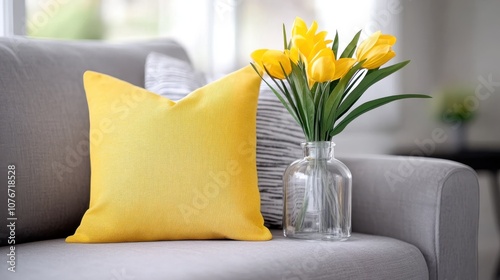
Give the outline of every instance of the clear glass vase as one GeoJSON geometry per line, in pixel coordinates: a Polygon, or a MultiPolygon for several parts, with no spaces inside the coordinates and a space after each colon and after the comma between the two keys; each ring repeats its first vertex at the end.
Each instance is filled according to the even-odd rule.
{"type": "Polygon", "coordinates": [[[319,240],[346,240],[351,234],[351,199],[352,177],[351,173],[345,165],[334,157],[334,143],[326,141],[302,143],[304,158],[293,162],[284,172],[284,205],[283,228],[285,237],[319,240]]]}

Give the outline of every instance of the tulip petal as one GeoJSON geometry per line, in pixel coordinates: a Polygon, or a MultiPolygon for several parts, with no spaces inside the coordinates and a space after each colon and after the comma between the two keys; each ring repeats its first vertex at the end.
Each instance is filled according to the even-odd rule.
{"type": "Polygon", "coordinates": [[[325,43],[323,42],[317,42],[312,49],[309,54],[308,60],[314,60],[315,57],[319,55],[320,55],[321,52],[325,52],[327,48],[325,43]]]}
{"type": "Polygon", "coordinates": [[[299,56],[299,51],[297,47],[295,46],[293,46],[289,49],[291,50],[285,50],[285,52],[289,58],[294,64],[298,64],[299,56]]]}
{"type": "Polygon", "coordinates": [[[356,59],[352,58],[341,58],[335,62],[335,74],[332,80],[336,80],[346,75],[347,73],[352,67],[356,62],[356,59]]]}
{"type": "Polygon", "coordinates": [[[289,57],[282,51],[276,50],[267,50],[262,57],[262,62],[263,66],[271,77],[279,79],[284,79],[285,75],[289,75],[291,73],[292,69],[289,57]]]}
{"type": "Polygon", "coordinates": [[[375,51],[373,56],[370,57],[363,65],[364,68],[369,69],[374,69],[379,67],[386,63],[396,55],[394,51],[392,50],[385,51],[387,52],[379,51],[380,52],[375,51]]]}
{"type": "Polygon", "coordinates": [[[328,32],[324,31],[320,31],[322,32],[318,32],[315,36],[314,34],[314,40],[317,41],[325,41],[326,35],[327,37],[328,32]]]}
{"type": "Polygon", "coordinates": [[[297,47],[300,53],[306,57],[308,56],[312,49],[314,45],[305,37],[301,35],[297,35],[292,38],[293,45],[297,47]]]}
{"type": "Polygon", "coordinates": [[[333,79],[335,74],[335,65],[333,51],[329,48],[325,48],[320,50],[308,65],[307,70],[309,79],[310,79],[316,82],[324,82],[329,81],[333,79]]]}
{"type": "Polygon", "coordinates": [[[314,38],[315,35],[318,27],[318,23],[315,21],[313,21],[311,26],[308,30],[306,34],[309,37],[314,38]]]}
{"type": "Polygon", "coordinates": [[[391,50],[391,46],[389,45],[378,45],[376,46],[375,46],[368,51],[366,55],[368,58],[368,60],[372,60],[370,59],[375,56],[384,55],[391,50]]]}
{"type": "Polygon", "coordinates": [[[361,43],[357,50],[356,56],[358,59],[358,61],[362,61],[362,60],[366,59],[366,54],[377,42],[382,32],[378,31],[374,33],[368,38],[361,43]]]}
{"type": "Polygon", "coordinates": [[[298,17],[296,17],[293,24],[292,31],[292,37],[299,34],[304,35],[307,31],[307,26],[305,22],[302,18],[298,17]]]}
{"type": "Polygon", "coordinates": [[[378,44],[386,44],[391,45],[391,46],[395,44],[397,40],[395,36],[387,34],[382,34],[379,38],[378,44]]]}
{"type": "Polygon", "coordinates": [[[379,67],[387,62],[395,56],[395,52],[392,50],[392,46],[396,43],[396,37],[392,35],[388,34],[382,34],[379,30],[373,34],[366,40],[360,45],[357,51],[357,61],[365,61],[362,68],[370,69],[374,69],[379,67]]]}
{"type": "Polygon", "coordinates": [[[251,53],[251,57],[256,64],[260,67],[263,68],[262,62],[262,58],[264,55],[268,50],[269,49],[258,49],[251,53]]]}
{"type": "Polygon", "coordinates": [[[251,54],[251,58],[256,62],[260,61],[262,58],[264,54],[264,53],[268,51],[268,49],[260,49],[253,51],[251,54]]]}

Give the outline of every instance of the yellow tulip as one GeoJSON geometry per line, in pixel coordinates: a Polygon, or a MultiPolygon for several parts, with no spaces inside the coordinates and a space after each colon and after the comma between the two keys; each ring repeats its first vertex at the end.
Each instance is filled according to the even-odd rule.
{"type": "Polygon", "coordinates": [[[311,87],[316,82],[322,82],[333,81],[344,77],[347,73],[352,67],[356,61],[356,59],[350,58],[342,58],[336,61],[333,51],[329,48],[324,48],[318,52],[314,58],[307,64],[307,72],[309,87],[311,87]]]}
{"type": "Polygon", "coordinates": [[[388,34],[383,34],[379,31],[377,31],[359,45],[356,56],[358,61],[366,60],[363,65],[364,68],[370,69],[374,69],[379,67],[387,62],[391,59],[397,54],[392,50],[392,46],[396,43],[396,37],[388,34]]]}
{"type": "Polygon", "coordinates": [[[356,59],[352,58],[342,58],[340,59],[335,61],[335,74],[332,80],[336,80],[344,77],[356,62],[356,59]]]}
{"type": "Polygon", "coordinates": [[[293,46],[297,47],[301,56],[303,60],[310,60],[315,57],[318,52],[327,47],[327,44],[331,43],[331,40],[325,40],[327,33],[326,31],[323,31],[316,33],[318,26],[317,22],[314,20],[309,29],[304,21],[304,20],[299,17],[297,17],[294,22],[292,30],[292,42],[293,46]]]}
{"type": "Polygon", "coordinates": [[[285,79],[285,75],[289,75],[292,71],[291,60],[290,56],[283,51],[275,50],[264,49],[260,49],[255,51],[251,54],[251,58],[254,60],[261,69],[266,69],[270,76],[274,78],[281,79],[285,79]]]}
{"type": "Polygon", "coordinates": [[[299,17],[296,17],[293,24],[292,31],[292,37],[298,34],[303,34],[307,33],[308,27],[307,29],[307,25],[303,19],[299,17]]]}
{"type": "Polygon", "coordinates": [[[324,48],[319,51],[311,61],[307,63],[307,72],[309,87],[311,87],[316,82],[324,82],[328,81],[333,80],[335,76],[335,72],[336,68],[334,55],[332,50],[329,48],[324,48]]]}
{"type": "Polygon", "coordinates": [[[285,54],[289,57],[292,62],[297,65],[298,64],[299,56],[299,51],[297,47],[296,46],[292,46],[289,50],[285,50],[285,54]]]}

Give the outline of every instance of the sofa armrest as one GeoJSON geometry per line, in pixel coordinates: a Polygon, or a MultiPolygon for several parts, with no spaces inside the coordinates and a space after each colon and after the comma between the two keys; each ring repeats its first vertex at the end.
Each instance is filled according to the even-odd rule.
{"type": "Polygon", "coordinates": [[[414,245],[420,249],[426,260],[429,270],[429,279],[477,279],[478,222],[479,218],[479,188],[477,174],[470,167],[451,161],[428,158],[393,156],[365,156],[359,157],[340,158],[353,173],[353,194],[352,215],[353,231],[396,238],[414,245]]]}

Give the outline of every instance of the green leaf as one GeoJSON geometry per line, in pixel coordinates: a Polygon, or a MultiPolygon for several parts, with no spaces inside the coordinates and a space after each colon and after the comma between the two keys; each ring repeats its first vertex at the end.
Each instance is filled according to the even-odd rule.
{"type": "Polygon", "coordinates": [[[361,34],[361,29],[353,38],[346,48],[345,49],[340,57],[343,58],[351,58],[353,55],[356,49],[359,38],[361,34]]]}
{"type": "Polygon", "coordinates": [[[311,89],[310,88],[312,98],[313,98],[315,105],[316,103],[316,96],[317,90],[319,86],[319,84],[318,83],[314,83],[311,89]]]}
{"type": "Polygon", "coordinates": [[[351,79],[354,74],[362,67],[362,63],[358,63],[353,66],[344,77],[340,79],[340,80],[333,90],[324,104],[323,113],[322,125],[325,129],[323,130],[326,132],[330,130],[333,126],[337,118],[338,114],[338,107],[344,95],[345,89],[348,83],[351,79]]]}
{"type": "Polygon", "coordinates": [[[306,138],[309,140],[311,140],[314,134],[314,117],[315,111],[314,102],[305,76],[303,71],[296,65],[292,63],[292,68],[291,79],[289,79],[289,83],[291,86],[292,90],[295,94],[296,98],[297,109],[302,116],[304,116],[305,130],[307,131],[306,138]]]}
{"type": "Polygon", "coordinates": [[[311,89],[311,91],[313,94],[314,92],[313,97],[315,108],[318,108],[318,105],[323,95],[323,91],[324,85],[321,83],[315,83],[311,89]]]}
{"type": "Polygon", "coordinates": [[[372,85],[402,68],[407,65],[410,61],[408,60],[388,67],[376,70],[370,70],[360,83],[359,83],[357,87],[352,90],[346,97],[344,101],[340,104],[338,114],[339,118],[345,114],[357,101],[368,88],[372,85]]]}
{"type": "Polygon", "coordinates": [[[330,81],[329,83],[328,94],[330,94],[337,85],[339,83],[340,79],[334,81],[330,81]]]}
{"type": "Polygon", "coordinates": [[[294,118],[298,124],[302,127],[303,127],[303,123],[301,121],[298,116],[299,116],[297,108],[294,104],[293,101],[293,99],[284,82],[282,81],[284,80],[280,80],[283,89],[282,91],[286,94],[284,94],[287,99],[289,104],[293,104],[290,107],[294,110],[295,114],[294,118]]]}
{"type": "Polygon", "coordinates": [[[360,71],[356,72],[349,82],[344,93],[344,95],[342,99],[344,99],[347,94],[351,92],[352,89],[353,91],[354,86],[358,86],[359,84],[358,82],[361,78],[361,80],[365,77],[367,73],[366,69],[361,69],[360,71]]]}
{"type": "Polygon", "coordinates": [[[322,139],[320,138],[324,135],[323,128],[324,128],[322,125],[321,120],[323,112],[323,104],[326,95],[325,88],[329,88],[328,84],[327,86],[322,84],[323,89],[319,89],[321,92],[317,95],[321,96],[318,98],[318,102],[316,105],[317,111],[315,115],[315,132],[314,139],[312,140],[319,141],[325,140],[327,139],[322,139]]]}
{"type": "Polygon", "coordinates": [[[295,106],[297,111],[297,115],[300,121],[300,124],[303,130],[305,135],[308,135],[308,129],[306,120],[306,116],[303,113],[303,111],[301,103],[299,99],[299,94],[297,91],[295,83],[291,76],[287,76],[286,78],[288,83],[290,87],[291,92],[290,97],[292,100],[291,102],[296,105],[295,106]]]}
{"type": "Polygon", "coordinates": [[[332,45],[332,49],[334,53],[335,58],[337,61],[338,53],[339,39],[338,35],[338,31],[336,31],[336,34],[332,45]]]}
{"type": "MultiPolygon", "coordinates": [[[[256,66],[252,63],[250,63],[253,68],[259,76],[273,92],[277,97],[279,100],[287,110],[292,116],[299,125],[301,125],[301,124],[297,116],[295,106],[294,108],[293,103],[289,103],[285,101],[283,97],[278,93],[278,91],[269,84],[260,73],[261,72],[257,70],[256,66]]],[[[287,97],[287,95],[281,90],[283,94],[287,97]]],[[[272,77],[270,78],[274,80],[272,77]]],[[[266,71],[267,73],[267,68],[266,71]]]]}
{"type": "MultiPolygon", "coordinates": [[[[296,108],[297,116],[300,122],[299,123],[304,132],[305,135],[310,135],[311,127],[308,120],[307,115],[303,108],[303,103],[301,99],[301,89],[297,90],[297,83],[293,77],[294,71],[289,75],[285,75],[287,81],[290,86],[291,91],[288,95],[289,102],[296,108]]],[[[283,66],[281,65],[283,72],[285,72],[283,66]]],[[[286,86],[283,87],[286,88],[286,86]]]]}
{"type": "Polygon", "coordinates": [[[283,24],[283,32],[284,44],[284,48],[285,50],[288,49],[287,38],[285,24],[283,24]]]}
{"type": "Polygon", "coordinates": [[[361,115],[369,111],[391,102],[401,99],[410,98],[431,98],[430,96],[418,94],[405,94],[399,95],[389,96],[369,101],[363,104],[356,108],[351,112],[337,125],[334,128],[329,134],[331,138],[332,137],[338,134],[343,131],[348,124],[361,115]]]}

